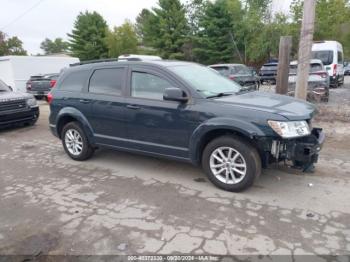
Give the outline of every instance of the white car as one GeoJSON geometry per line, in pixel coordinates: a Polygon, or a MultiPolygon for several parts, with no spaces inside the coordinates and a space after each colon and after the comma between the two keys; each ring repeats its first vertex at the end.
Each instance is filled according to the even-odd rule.
{"type": "Polygon", "coordinates": [[[118,57],[118,61],[155,61],[162,60],[162,58],[158,56],[146,55],[142,55],[129,54],[125,55],[122,55],[118,57]]]}
{"type": "MultiPolygon", "coordinates": [[[[310,68],[308,82],[308,99],[313,100],[328,101],[329,96],[330,78],[327,71],[324,66],[321,60],[316,59],[312,59],[310,62],[310,68]]],[[[296,83],[297,79],[297,73],[298,61],[292,61],[290,64],[288,84],[288,94],[294,97],[296,83]]]]}

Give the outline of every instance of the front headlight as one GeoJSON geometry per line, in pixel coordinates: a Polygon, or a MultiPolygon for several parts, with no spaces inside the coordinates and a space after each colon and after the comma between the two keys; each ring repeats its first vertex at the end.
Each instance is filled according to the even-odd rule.
{"type": "Polygon", "coordinates": [[[308,123],[305,121],[296,121],[284,122],[269,120],[268,123],[271,128],[278,134],[282,137],[285,138],[292,138],[310,135],[310,129],[308,123]]]}
{"type": "Polygon", "coordinates": [[[35,98],[29,98],[27,101],[27,105],[31,107],[32,107],[37,105],[37,102],[35,98]]]}

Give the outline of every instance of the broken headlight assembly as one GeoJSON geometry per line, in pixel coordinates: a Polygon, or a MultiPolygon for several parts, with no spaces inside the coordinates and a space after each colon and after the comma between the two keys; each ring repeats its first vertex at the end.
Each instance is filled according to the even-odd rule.
{"type": "Polygon", "coordinates": [[[279,135],[283,138],[295,138],[310,135],[311,133],[310,128],[307,122],[305,121],[290,121],[286,122],[269,120],[268,123],[271,128],[279,135]]]}

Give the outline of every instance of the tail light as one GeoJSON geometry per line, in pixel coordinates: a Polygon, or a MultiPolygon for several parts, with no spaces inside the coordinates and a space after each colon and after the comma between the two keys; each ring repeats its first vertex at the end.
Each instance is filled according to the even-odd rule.
{"type": "Polygon", "coordinates": [[[57,80],[51,80],[50,83],[50,87],[53,88],[56,84],[57,80]]]}
{"type": "Polygon", "coordinates": [[[337,73],[337,64],[334,64],[333,67],[333,76],[335,77],[337,73]]]}
{"type": "Polygon", "coordinates": [[[29,80],[26,84],[26,88],[27,90],[31,90],[32,86],[32,82],[30,81],[29,80]]]}
{"type": "Polygon", "coordinates": [[[235,76],[233,75],[229,75],[229,79],[234,80],[235,80],[235,76]]]}
{"type": "Polygon", "coordinates": [[[53,96],[50,91],[47,96],[47,101],[50,105],[53,100],[53,96]]]}

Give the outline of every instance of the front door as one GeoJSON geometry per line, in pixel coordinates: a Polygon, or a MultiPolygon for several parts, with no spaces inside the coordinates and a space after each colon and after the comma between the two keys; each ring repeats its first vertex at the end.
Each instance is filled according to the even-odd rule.
{"type": "MultiPolygon", "coordinates": [[[[140,67],[136,68],[130,70],[128,85],[129,89],[129,95],[126,99],[127,136],[129,140],[129,145],[134,149],[162,155],[174,156],[180,158],[189,158],[189,125],[190,117],[189,104],[171,101],[164,101],[163,96],[164,90],[169,87],[177,87],[182,88],[175,81],[161,73],[140,67]]],[[[186,92],[183,86],[182,89],[186,92]]]]}

